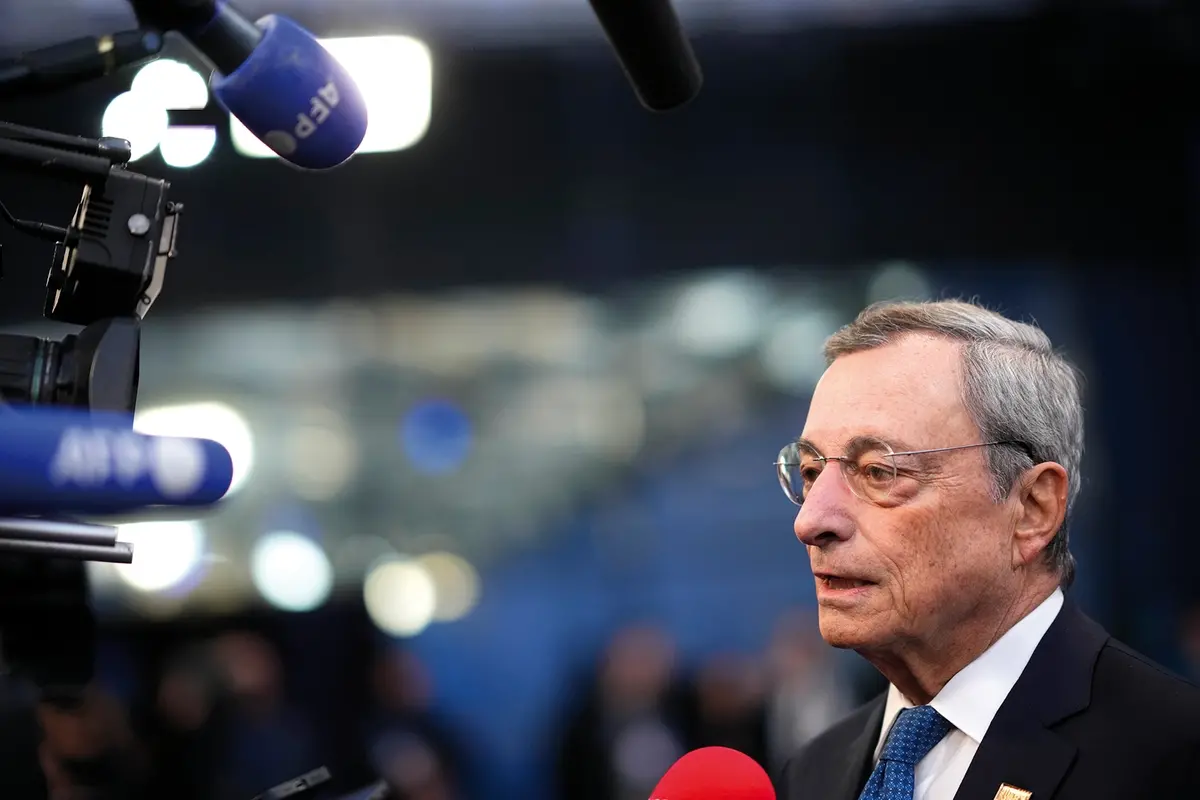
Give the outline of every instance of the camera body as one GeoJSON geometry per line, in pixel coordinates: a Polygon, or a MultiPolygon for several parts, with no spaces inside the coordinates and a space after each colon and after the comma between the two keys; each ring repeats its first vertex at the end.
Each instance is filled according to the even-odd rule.
{"type": "Polygon", "coordinates": [[[124,140],[79,138],[0,122],[0,162],[40,174],[52,163],[54,177],[71,177],[83,183],[82,196],[67,228],[9,219],[18,230],[56,241],[47,281],[43,315],[51,320],[82,326],[82,330],[59,341],[16,335],[0,335],[0,402],[21,405],[65,405],[97,410],[132,412],[136,404],[141,321],[161,291],[167,266],[174,254],[181,205],[168,200],[169,182],[127,170],[131,147],[124,140]]]}
{"type": "MultiPolygon", "coordinates": [[[[0,122],[0,166],[83,185],[81,198],[66,227],[14,218],[0,203],[5,219],[17,231],[55,243],[42,314],[47,319],[81,327],[60,340],[0,333],[0,414],[23,414],[38,406],[69,406],[90,411],[133,413],[138,391],[141,321],[161,290],[167,264],[174,256],[180,206],[168,200],[169,182],[126,170],[131,155],[129,142],[115,139],[89,139],[0,122]]],[[[70,554],[70,548],[50,546],[45,555],[0,554],[0,650],[5,670],[34,684],[41,702],[69,708],[78,702],[93,673],[94,631],[84,556],[70,554]]],[[[63,519],[0,516],[0,538],[9,543],[61,541],[61,527],[111,529],[63,519]]],[[[126,546],[113,561],[132,559],[126,546]]]]}
{"type": "MultiPolygon", "coordinates": [[[[181,205],[168,199],[170,182],[129,171],[130,143],[116,138],[87,139],[0,122],[0,164],[42,176],[83,183],[81,198],[67,227],[17,219],[0,203],[2,217],[18,231],[54,242],[54,253],[47,279],[43,317],[81,327],[60,340],[0,333],[0,414],[21,414],[36,406],[67,406],[99,412],[134,412],[139,385],[140,323],[161,292],[167,267],[174,256],[181,205]]],[[[114,529],[70,520],[4,516],[0,512],[0,545],[35,541],[37,556],[0,552],[0,670],[22,679],[34,689],[33,704],[83,718],[95,657],[95,621],[91,610],[86,561],[130,562],[133,555],[127,544],[116,542],[114,529]],[[61,542],[80,533],[108,533],[112,547],[82,548],[61,542]]],[[[330,773],[322,767],[265,791],[260,800],[308,797],[329,787],[330,773]]],[[[0,771],[0,794],[27,796],[39,779],[27,785],[16,770],[0,771]]],[[[88,764],[63,764],[80,784],[97,789],[107,781],[88,764]]],[[[23,750],[27,742],[0,738],[0,748],[16,761],[38,763],[38,752],[23,750]]],[[[383,800],[392,794],[382,781],[353,794],[354,800],[383,800]]],[[[19,720],[7,728],[18,732],[28,721],[19,720]]],[[[0,689],[19,685],[0,679],[0,689]]],[[[9,706],[0,700],[0,714],[9,706]]]]}

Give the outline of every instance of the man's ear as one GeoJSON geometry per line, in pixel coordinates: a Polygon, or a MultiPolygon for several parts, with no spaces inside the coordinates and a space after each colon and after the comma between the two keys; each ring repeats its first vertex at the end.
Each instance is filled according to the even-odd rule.
{"type": "Polygon", "coordinates": [[[1068,473],[1064,467],[1054,462],[1044,462],[1033,467],[1022,477],[1016,489],[1019,512],[1013,537],[1012,556],[1014,568],[1029,565],[1038,559],[1062,526],[1066,516],[1069,487],[1068,473]]]}

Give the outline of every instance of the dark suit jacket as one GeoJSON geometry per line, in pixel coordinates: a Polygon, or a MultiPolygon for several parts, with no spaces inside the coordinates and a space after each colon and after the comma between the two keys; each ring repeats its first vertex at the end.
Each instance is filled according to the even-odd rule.
{"type": "MultiPolygon", "coordinates": [[[[1159,667],[1117,641],[1068,601],[1037,647],[1028,665],[993,719],[954,800],[992,800],[1003,782],[1032,792],[1032,800],[1200,800],[1200,689],[1159,667]]],[[[814,740],[789,761],[775,780],[778,800],[856,800],[870,774],[887,696],[883,694],[814,740]]]]}

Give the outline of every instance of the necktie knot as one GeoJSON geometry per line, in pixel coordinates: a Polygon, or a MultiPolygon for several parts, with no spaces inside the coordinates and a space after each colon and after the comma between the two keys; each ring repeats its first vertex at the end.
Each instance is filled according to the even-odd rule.
{"type": "Polygon", "coordinates": [[[877,763],[860,796],[860,800],[912,800],[914,796],[915,780],[915,767],[946,735],[953,727],[936,710],[927,705],[902,710],[891,728],[877,763]]]}
{"type": "Polygon", "coordinates": [[[913,766],[919,762],[945,737],[952,727],[933,707],[925,705],[902,710],[892,727],[880,756],[881,761],[897,762],[913,766]]]}

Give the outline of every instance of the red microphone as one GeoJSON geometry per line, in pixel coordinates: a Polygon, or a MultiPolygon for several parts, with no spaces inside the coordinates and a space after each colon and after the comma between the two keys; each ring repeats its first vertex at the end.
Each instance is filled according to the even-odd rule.
{"type": "Polygon", "coordinates": [[[714,746],[697,749],[686,754],[673,764],[656,786],[649,800],[775,800],[776,796],[772,783],[764,769],[750,757],[736,750],[714,746]]]}

